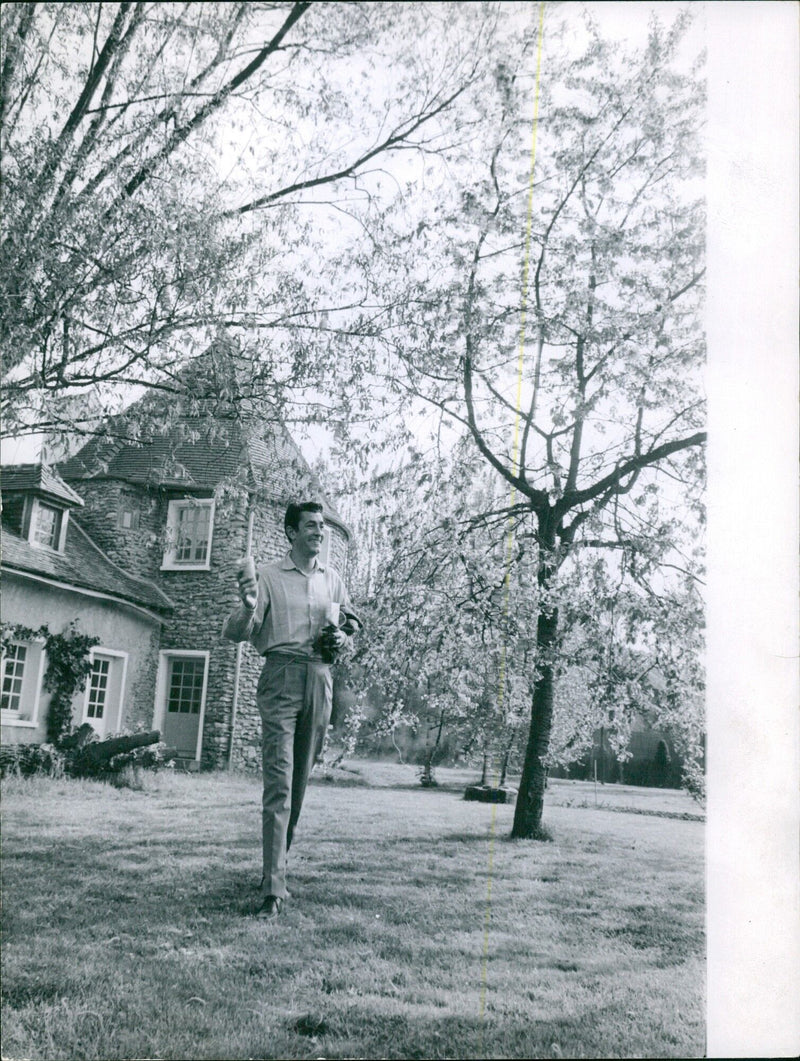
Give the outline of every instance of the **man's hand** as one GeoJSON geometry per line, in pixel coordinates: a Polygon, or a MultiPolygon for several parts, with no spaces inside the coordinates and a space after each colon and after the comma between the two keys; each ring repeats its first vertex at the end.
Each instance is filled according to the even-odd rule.
{"type": "Polygon", "coordinates": [[[331,624],[326,624],[314,642],[313,647],[314,651],[319,654],[325,663],[334,663],[339,651],[347,641],[347,636],[344,631],[331,624]]]}
{"type": "Polygon", "coordinates": [[[255,609],[258,595],[258,584],[254,569],[240,569],[237,573],[237,582],[240,595],[242,602],[247,609],[251,611],[255,609]]]}
{"type": "Polygon", "coordinates": [[[336,628],[330,632],[330,639],[333,646],[337,649],[339,649],[343,647],[347,640],[347,636],[342,629],[336,628]]]}

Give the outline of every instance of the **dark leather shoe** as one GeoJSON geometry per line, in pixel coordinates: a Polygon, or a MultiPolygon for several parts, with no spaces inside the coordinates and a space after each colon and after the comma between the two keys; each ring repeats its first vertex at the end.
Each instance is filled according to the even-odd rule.
{"type": "Polygon", "coordinates": [[[265,899],[257,911],[256,916],[261,919],[267,921],[275,921],[278,917],[282,910],[284,905],[284,899],[269,894],[265,899]]]}

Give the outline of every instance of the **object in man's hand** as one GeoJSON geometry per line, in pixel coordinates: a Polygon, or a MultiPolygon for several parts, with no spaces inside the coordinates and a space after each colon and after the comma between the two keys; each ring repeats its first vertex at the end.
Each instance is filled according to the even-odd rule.
{"type": "MultiPolygon", "coordinates": [[[[256,582],[256,571],[255,562],[252,556],[247,556],[236,562],[236,577],[240,584],[243,582],[256,582]]],[[[254,608],[257,602],[257,593],[255,594],[247,594],[244,599],[245,607],[254,608]]]]}
{"type": "Polygon", "coordinates": [[[327,624],[318,636],[314,643],[314,649],[322,658],[325,663],[334,663],[338,655],[339,649],[335,642],[334,637],[338,627],[332,624],[327,624]]]}

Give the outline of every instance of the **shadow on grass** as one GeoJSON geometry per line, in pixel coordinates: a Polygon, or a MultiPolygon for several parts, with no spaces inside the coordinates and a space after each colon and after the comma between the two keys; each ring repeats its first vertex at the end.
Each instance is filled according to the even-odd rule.
{"type": "MultiPolygon", "coordinates": [[[[385,779],[377,780],[368,776],[368,773],[355,772],[342,776],[333,776],[314,772],[308,782],[312,785],[347,788],[356,787],[380,791],[402,791],[435,794],[455,794],[463,797],[466,788],[479,784],[478,776],[471,780],[456,780],[445,779],[437,780],[434,785],[423,785],[418,777],[414,780],[398,779],[385,779]]],[[[414,771],[422,769],[414,766],[414,771]]]]}
{"type": "MultiPolygon", "coordinates": [[[[320,1007],[287,1022],[287,1032],[300,1037],[293,1057],[316,1056],[330,1059],[373,1057],[415,1059],[456,1057],[467,1058],[492,1056],[485,1053],[482,1042],[484,1026],[477,1008],[474,1015],[431,1017],[416,1016],[410,1023],[405,1015],[388,1013],[385,1001],[365,999],[345,1006],[335,1004],[328,1010],[320,1007]],[[307,1054],[310,1045],[302,1039],[313,1038],[313,1054],[307,1054]]],[[[283,1055],[274,1053],[260,1056],[278,1057],[283,1055]]]]}
{"type": "Polygon", "coordinates": [[[630,908],[626,911],[630,916],[626,924],[604,929],[604,933],[607,937],[618,940],[640,951],[655,950],[660,951],[660,959],[655,962],[656,966],[662,968],[683,964],[688,955],[701,952],[704,944],[705,936],[702,927],[688,927],[683,924],[666,919],[661,911],[654,907],[639,906],[630,908]]]}
{"type": "Polygon", "coordinates": [[[482,823],[480,832],[464,831],[453,833],[446,833],[431,839],[427,844],[425,839],[412,836],[398,837],[391,840],[392,846],[411,846],[415,848],[428,846],[432,851],[440,850],[443,843],[459,843],[485,842],[491,839],[491,831],[482,823]]]}
{"type": "MultiPolygon", "coordinates": [[[[46,846],[13,854],[32,871],[24,875],[30,883],[36,880],[53,925],[69,925],[72,931],[92,930],[104,923],[110,934],[128,931],[143,919],[152,931],[176,921],[182,924],[198,918],[248,917],[257,909],[260,863],[256,831],[250,837],[226,839],[223,852],[217,844],[193,838],[176,851],[173,840],[149,838],[145,848],[135,841],[110,842],[95,836],[61,847],[46,846]],[[47,880],[55,880],[73,879],[71,889],[48,887],[47,880]],[[44,863],[48,870],[45,881],[40,878],[44,863]]],[[[390,863],[376,856],[376,841],[370,835],[356,841],[351,837],[308,838],[316,855],[290,860],[289,882],[296,898],[313,905],[320,902],[363,910],[379,905],[387,888],[397,895],[407,891],[410,898],[428,890],[433,896],[468,883],[471,877],[480,877],[484,867],[480,859],[471,873],[448,863],[466,845],[484,848],[492,838],[483,825],[479,831],[460,831],[432,837],[394,837],[378,843],[379,848],[397,853],[390,863]]],[[[19,928],[41,923],[41,913],[17,910],[15,920],[24,919],[19,928]]]]}
{"type": "Polygon", "coordinates": [[[8,984],[3,983],[0,989],[0,997],[5,1004],[16,1010],[21,1009],[29,1005],[38,1005],[51,1002],[63,996],[67,989],[63,980],[55,981],[37,980],[32,981],[26,980],[8,984]]]}
{"type": "MultiPolygon", "coordinates": [[[[491,995],[485,1016],[481,1018],[476,1000],[475,1013],[437,1016],[416,1015],[413,1021],[386,1012],[384,1003],[368,1000],[345,1007],[319,1007],[287,1020],[285,1026],[287,1051],[254,1053],[257,1058],[300,1057],[322,1057],[332,1059],[380,1057],[389,1059],[458,1058],[558,1058],[625,1057],[625,1045],[637,1015],[633,1013],[621,1020],[618,1005],[586,1007],[585,1013],[562,1018],[557,1016],[539,1019],[506,1013],[501,1009],[493,1013],[491,995]]],[[[669,1047],[671,1041],[678,1042],[678,1036],[661,1026],[652,1028],[652,1052],[640,1056],[674,1056],[669,1047]]]]}

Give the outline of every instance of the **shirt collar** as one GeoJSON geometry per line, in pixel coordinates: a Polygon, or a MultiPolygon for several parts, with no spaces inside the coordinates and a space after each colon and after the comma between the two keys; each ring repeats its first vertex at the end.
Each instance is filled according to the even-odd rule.
{"type": "MultiPolygon", "coordinates": [[[[291,558],[291,551],[288,551],[280,563],[281,570],[300,570],[291,558]]],[[[314,573],[314,571],[325,572],[325,566],[320,562],[318,556],[315,560],[315,566],[310,573],[314,573]]]]}

